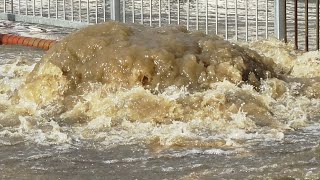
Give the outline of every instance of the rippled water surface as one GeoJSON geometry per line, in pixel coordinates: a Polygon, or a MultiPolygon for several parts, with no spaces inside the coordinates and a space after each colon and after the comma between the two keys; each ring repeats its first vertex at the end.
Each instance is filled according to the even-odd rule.
{"type": "Polygon", "coordinates": [[[286,133],[284,139],[280,141],[258,142],[251,142],[253,146],[240,148],[172,148],[159,150],[149,146],[139,145],[116,145],[113,147],[105,148],[98,144],[86,142],[68,147],[54,146],[43,146],[25,142],[21,142],[13,145],[2,145],[0,148],[1,153],[0,160],[1,178],[19,179],[22,178],[32,179],[36,178],[87,179],[185,179],[280,179],[294,178],[299,179],[319,179],[320,175],[320,162],[319,129],[310,128],[303,131],[286,133]]]}

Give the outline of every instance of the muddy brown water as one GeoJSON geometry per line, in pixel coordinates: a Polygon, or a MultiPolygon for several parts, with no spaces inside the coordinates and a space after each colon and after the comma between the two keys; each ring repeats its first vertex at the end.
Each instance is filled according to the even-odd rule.
{"type": "Polygon", "coordinates": [[[2,145],[0,148],[1,152],[0,159],[1,178],[4,179],[119,179],[319,179],[320,175],[320,162],[319,129],[307,130],[305,131],[293,132],[286,134],[286,138],[279,142],[256,142],[249,148],[242,149],[224,148],[213,149],[201,148],[181,148],[169,149],[159,152],[155,152],[149,148],[143,145],[116,145],[111,148],[100,147],[92,143],[82,143],[68,148],[56,146],[42,146],[23,142],[13,145],[2,145]]]}
{"type": "Polygon", "coordinates": [[[193,34],[180,28],[152,29],[115,24],[106,24],[114,28],[114,32],[97,33],[102,31],[97,28],[91,39],[94,46],[78,43],[79,35],[89,33],[84,30],[71,36],[46,54],[41,51],[23,47],[1,46],[0,129],[0,162],[1,178],[6,179],[191,179],[320,179],[319,118],[319,104],[317,79],[320,67],[318,62],[319,52],[314,51],[306,53],[294,51],[290,45],[285,45],[273,39],[237,45],[200,34],[193,34]],[[119,79],[104,81],[100,74],[84,76],[89,69],[102,69],[111,56],[116,62],[108,65],[116,75],[119,79]],[[159,43],[148,46],[147,36],[139,38],[139,32],[148,31],[159,43]],[[166,59],[162,57],[171,57],[172,68],[166,71],[156,66],[166,59]],[[212,46],[207,46],[209,50],[193,50],[200,47],[203,40],[210,42],[216,49],[210,53],[212,46]],[[198,66],[201,71],[192,71],[193,66],[186,66],[175,63],[183,61],[189,61],[198,66]],[[175,42],[179,48],[172,48],[162,38],[171,39],[178,36],[175,42]],[[115,63],[123,58],[131,60],[132,66],[115,63]],[[167,56],[158,53],[154,59],[143,56],[155,52],[166,52],[167,56]],[[213,75],[212,69],[218,69],[224,67],[229,69],[213,75]],[[154,84],[151,80],[158,80],[162,77],[169,77],[168,81],[160,81],[154,84]],[[102,50],[111,51],[117,49],[114,55],[105,55],[102,50]],[[141,79],[138,73],[148,77],[148,81],[141,79]],[[209,63],[205,65],[206,57],[213,57],[209,63]],[[165,34],[176,33],[181,34],[169,36],[165,34]],[[80,80],[78,72],[84,72],[80,80]],[[120,75],[122,69],[128,73],[120,75]],[[231,52],[229,57],[223,52],[231,52]],[[147,62],[145,67],[140,61],[147,62]],[[251,71],[251,79],[242,76],[249,76],[251,71]],[[77,49],[73,53],[70,48],[77,49]],[[203,74],[211,74],[212,78],[203,74]]]}

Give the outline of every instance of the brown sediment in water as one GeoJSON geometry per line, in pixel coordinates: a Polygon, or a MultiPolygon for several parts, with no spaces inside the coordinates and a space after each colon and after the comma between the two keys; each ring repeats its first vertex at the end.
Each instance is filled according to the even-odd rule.
{"type": "Polygon", "coordinates": [[[248,139],[261,138],[281,140],[286,129],[303,127],[310,121],[318,120],[319,110],[319,74],[320,66],[317,60],[317,51],[300,55],[295,53],[287,46],[280,46],[276,42],[265,40],[258,46],[247,48],[243,45],[232,44],[216,36],[208,36],[198,32],[189,32],[183,27],[148,28],[141,26],[111,22],[89,27],[68,36],[47,53],[31,72],[34,64],[25,63],[19,59],[11,64],[0,66],[0,70],[4,77],[0,81],[7,86],[0,87],[0,128],[15,130],[23,136],[37,137],[42,143],[71,142],[72,137],[94,140],[107,145],[138,142],[144,142],[154,147],[155,151],[163,149],[162,145],[176,148],[194,146],[207,148],[235,146],[243,144],[248,139]],[[258,55],[255,51],[263,54],[269,58],[258,55]]]}
{"type": "Polygon", "coordinates": [[[116,119],[125,118],[132,121],[167,123],[173,120],[188,121],[196,118],[205,119],[221,119],[229,121],[232,114],[237,113],[240,109],[248,113],[249,117],[259,126],[276,126],[277,122],[272,117],[273,113],[269,109],[268,105],[258,92],[262,80],[268,78],[274,88],[273,97],[278,99],[287,89],[281,80],[276,78],[281,76],[282,71],[271,59],[261,56],[254,51],[231,43],[217,36],[209,36],[199,32],[189,32],[183,27],[177,26],[157,28],[149,28],[137,25],[130,25],[114,22],[109,22],[88,27],[68,36],[51,48],[29,75],[25,85],[19,89],[12,100],[17,102],[22,99],[30,100],[41,106],[46,106],[52,102],[57,104],[63,109],[58,112],[66,112],[59,118],[66,118],[70,121],[85,121],[103,115],[116,119]],[[173,86],[180,88],[185,86],[190,95],[173,100],[169,100],[157,95],[167,88],[173,86]],[[139,90],[128,95],[121,94],[120,102],[115,103],[108,95],[126,89],[131,89],[135,87],[142,87],[145,91],[139,90]],[[210,91],[218,91],[215,83],[229,81],[228,89],[210,94],[210,91]],[[252,85],[255,90],[249,91],[241,89],[241,85],[252,85]],[[89,92],[91,92],[90,98],[85,96],[89,92]]]}
{"type": "Polygon", "coordinates": [[[121,23],[111,22],[88,27],[68,36],[52,48],[44,57],[42,61],[38,64],[29,78],[27,82],[31,82],[38,76],[37,72],[41,71],[41,67],[45,64],[52,64],[59,68],[69,83],[69,93],[73,92],[77,89],[81,89],[83,83],[94,82],[100,82],[114,88],[132,88],[133,86],[140,85],[148,89],[163,88],[174,85],[179,87],[183,86],[187,86],[189,90],[194,90],[207,89],[211,83],[226,79],[236,84],[244,81],[257,87],[261,78],[271,77],[275,76],[275,65],[272,60],[260,56],[255,52],[228,42],[216,36],[208,36],[199,32],[189,32],[183,27],[148,28],[143,26],[133,25],[129,26],[121,23]]]}

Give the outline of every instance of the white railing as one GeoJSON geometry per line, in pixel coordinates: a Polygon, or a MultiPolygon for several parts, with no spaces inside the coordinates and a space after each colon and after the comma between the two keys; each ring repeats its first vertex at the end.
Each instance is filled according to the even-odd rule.
{"type": "MultiPolygon", "coordinates": [[[[218,34],[224,36],[225,39],[244,40],[252,40],[260,38],[267,38],[271,36],[286,40],[287,34],[295,31],[294,22],[288,22],[287,14],[292,14],[294,9],[290,6],[299,0],[197,0],[0,0],[0,19],[5,19],[52,25],[70,27],[80,27],[89,24],[99,23],[111,20],[115,20],[127,23],[138,23],[151,26],[163,26],[173,24],[184,25],[190,30],[199,30],[209,34],[218,34]],[[289,3],[289,8],[285,5],[289,3]]],[[[315,9],[312,4],[310,12],[315,9]]],[[[303,1],[298,3],[308,2],[308,0],[303,1]]],[[[311,24],[311,30],[315,26],[311,24]]]]}
{"type": "Polygon", "coordinates": [[[209,33],[221,34],[227,39],[236,38],[234,39],[250,40],[260,38],[265,38],[273,33],[273,25],[272,21],[273,4],[273,0],[177,0],[0,0],[0,13],[15,15],[15,20],[29,21],[37,23],[71,27],[84,25],[87,23],[98,23],[113,19],[124,22],[137,23],[153,26],[162,26],[170,24],[175,24],[184,25],[191,30],[200,30],[209,33]]]}

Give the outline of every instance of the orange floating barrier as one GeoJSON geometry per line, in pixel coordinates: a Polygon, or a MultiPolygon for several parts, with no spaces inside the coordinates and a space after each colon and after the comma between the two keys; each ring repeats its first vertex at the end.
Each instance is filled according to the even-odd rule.
{"type": "Polygon", "coordinates": [[[12,40],[13,45],[14,44],[18,44],[18,42],[21,37],[19,36],[15,36],[12,40]]]}
{"type": "Polygon", "coordinates": [[[24,40],[22,45],[24,46],[28,46],[28,44],[31,39],[30,37],[26,37],[25,40],[24,40]]]}
{"type": "Polygon", "coordinates": [[[13,35],[9,36],[8,35],[8,40],[7,38],[8,44],[13,44],[13,40],[15,36],[13,35]]]}
{"type": "Polygon", "coordinates": [[[46,40],[42,39],[41,39],[38,44],[37,47],[38,48],[42,48],[43,47],[46,40]]]}
{"type": "Polygon", "coordinates": [[[49,44],[49,49],[57,42],[55,41],[51,41],[50,46],[49,44]]]}
{"type": "Polygon", "coordinates": [[[23,42],[25,38],[23,37],[22,37],[18,40],[17,45],[23,45],[23,42]]]}
{"type": "Polygon", "coordinates": [[[30,39],[27,45],[28,46],[32,47],[32,46],[34,42],[37,38],[34,38],[30,39]]]}
{"type": "Polygon", "coordinates": [[[11,35],[7,35],[7,34],[3,36],[2,40],[2,44],[8,44],[8,40],[11,35]]]}
{"type": "Polygon", "coordinates": [[[38,45],[41,40],[41,39],[38,38],[33,42],[32,47],[38,48],[38,45]]]}
{"type": "Polygon", "coordinates": [[[49,40],[37,38],[20,36],[19,35],[5,34],[0,34],[0,45],[20,45],[32,47],[38,48],[42,49],[47,50],[53,46],[57,41],[53,40],[49,40]]]}

